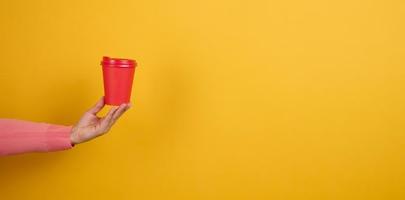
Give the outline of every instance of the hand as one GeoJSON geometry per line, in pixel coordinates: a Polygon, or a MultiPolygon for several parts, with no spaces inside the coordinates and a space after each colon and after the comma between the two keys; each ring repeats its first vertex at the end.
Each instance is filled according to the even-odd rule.
{"type": "Polygon", "coordinates": [[[77,124],[73,126],[70,137],[72,144],[79,144],[91,140],[108,132],[112,126],[119,118],[126,111],[130,108],[131,104],[122,104],[119,106],[113,106],[105,116],[101,118],[96,115],[105,105],[103,96],[96,104],[96,105],[87,111],[81,118],[77,124]]]}

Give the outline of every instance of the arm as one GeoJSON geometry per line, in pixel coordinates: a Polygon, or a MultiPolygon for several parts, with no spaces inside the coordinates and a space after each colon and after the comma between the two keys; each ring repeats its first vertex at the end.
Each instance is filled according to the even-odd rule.
{"type": "Polygon", "coordinates": [[[37,123],[13,119],[0,119],[0,155],[6,155],[22,153],[27,152],[36,152],[57,151],[62,150],[69,149],[73,146],[70,140],[70,135],[72,126],[55,125],[43,123],[37,123]]]}
{"type": "Polygon", "coordinates": [[[44,152],[57,151],[69,149],[78,144],[91,140],[108,132],[112,126],[124,112],[130,108],[130,104],[123,104],[118,107],[116,106],[112,107],[106,116],[98,118],[97,113],[105,106],[103,97],[96,104],[83,115],[76,125],[72,126],[55,125],[46,123],[38,123],[13,119],[0,119],[0,156],[32,152],[44,152]]]}

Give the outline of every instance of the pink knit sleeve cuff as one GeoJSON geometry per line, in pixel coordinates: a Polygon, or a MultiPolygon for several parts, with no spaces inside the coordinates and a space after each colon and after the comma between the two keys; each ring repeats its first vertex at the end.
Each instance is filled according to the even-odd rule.
{"type": "Polygon", "coordinates": [[[73,147],[73,146],[70,139],[70,135],[72,127],[72,126],[55,125],[49,124],[49,125],[44,135],[45,143],[47,147],[47,151],[57,151],[69,149],[73,147]]]}

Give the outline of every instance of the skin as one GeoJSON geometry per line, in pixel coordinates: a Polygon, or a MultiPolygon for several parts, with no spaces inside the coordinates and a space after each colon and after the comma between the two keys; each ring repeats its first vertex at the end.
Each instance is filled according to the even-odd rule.
{"type": "Polygon", "coordinates": [[[109,111],[104,117],[98,117],[97,114],[102,110],[105,105],[103,96],[95,105],[86,112],[84,114],[77,123],[73,126],[70,137],[72,145],[74,145],[89,141],[93,139],[102,135],[106,134],[120,117],[131,107],[130,103],[126,104],[126,103],[122,104],[119,106],[113,106],[109,111]]]}

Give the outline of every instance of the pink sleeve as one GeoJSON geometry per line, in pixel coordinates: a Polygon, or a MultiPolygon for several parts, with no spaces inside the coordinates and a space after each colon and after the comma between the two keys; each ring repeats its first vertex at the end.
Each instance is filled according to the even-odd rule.
{"type": "Polygon", "coordinates": [[[0,156],[5,155],[18,154],[22,153],[35,152],[44,152],[64,150],[72,148],[72,145],[70,139],[70,133],[72,126],[55,125],[51,124],[43,123],[38,123],[13,119],[0,119],[0,156]]]}

